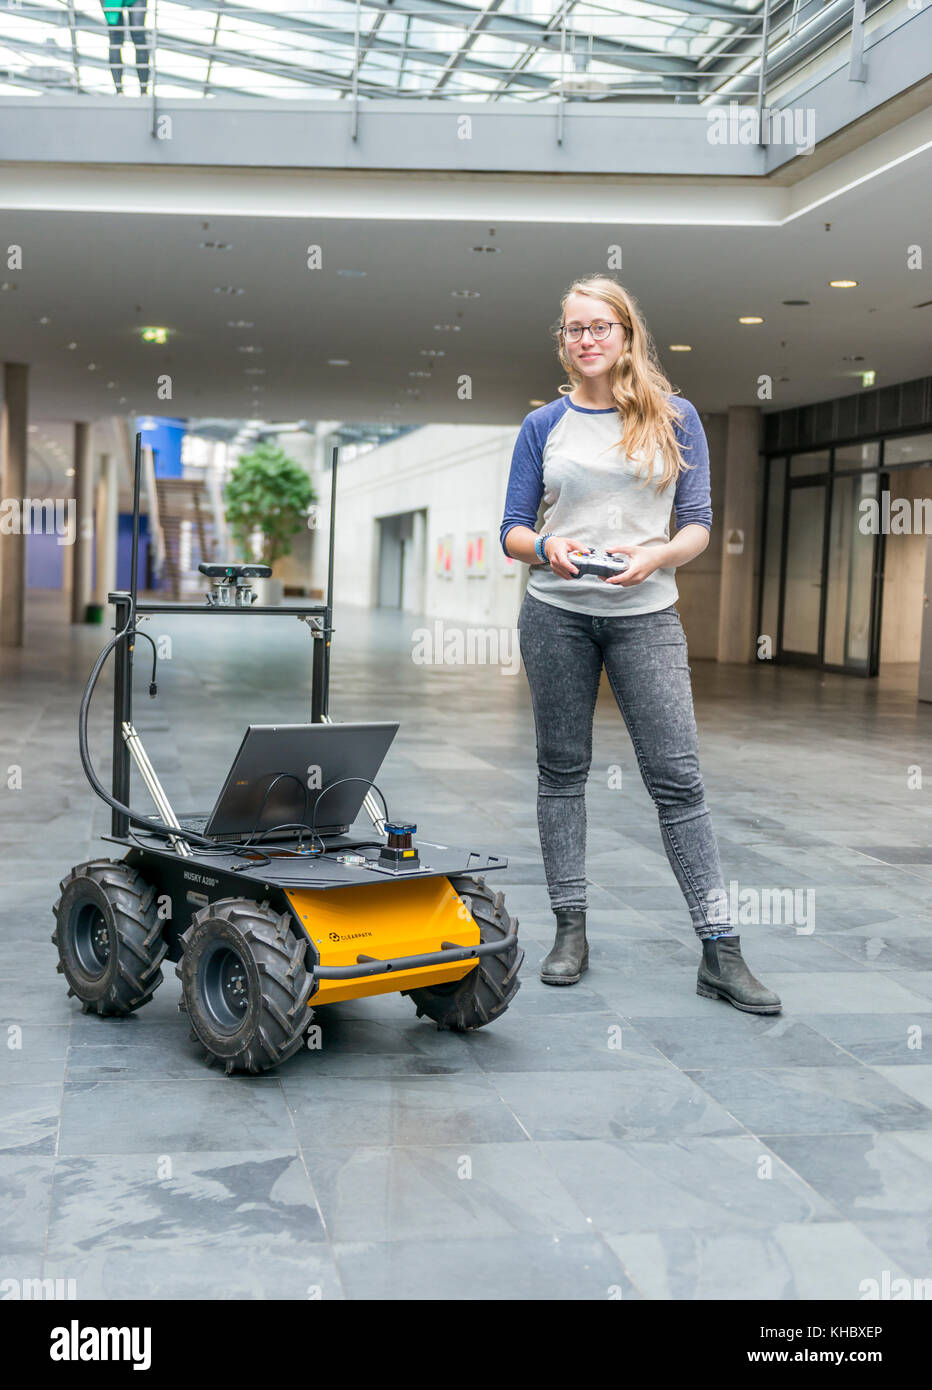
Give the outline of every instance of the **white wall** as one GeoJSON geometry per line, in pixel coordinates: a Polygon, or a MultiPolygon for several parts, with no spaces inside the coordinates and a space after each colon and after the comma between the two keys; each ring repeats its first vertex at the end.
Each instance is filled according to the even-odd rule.
{"type": "MultiPolygon", "coordinates": [[[[510,628],[515,624],[526,582],[526,567],[513,563],[507,571],[498,538],[513,448],[519,427],[428,425],[339,465],[334,585],[336,601],[374,607],[378,596],[379,534],[378,517],[425,510],[426,525],[424,601],[417,611],[428,617],[466,624],[510,628]],[[473,532],[485,533],[488,571],[485,577],[466,577],[466,537],[473,532]],[[444,580],[435,573],[436,544],[445,534],[453,536],[453,578],[444,580]]],[[[721,567],[725,416],[702,417],[708,434],[712,466],[713,536],[709,550],[677,575],[681,611],[693,658],[716,658],[721,567]]],[[[313,474],[322,507],[314,551],[311,587],[325,592],[330,485],[329,471],[313,474]]]]}
{"type": "MultiPolygon", "coordinates": [[[[377,517],[426,510],[425,580],[422,612],[427,616],[471,624],[513,627],[523,588],[522,566],[513,564],[508,574],[498,538],[513,447],[520,424],[510,427],[430,425],[339,465],[334,585],[336,601],[367,606],[376,603],[379,529],[377,517]],[[466,577],[466,535],[481,531],[485,535],[487,574],[483,577],[466,577]],[[435,555],[439,538],[453,536],[453,577],[446,580],[435,575],[435,555]]],[[[322,505],[320,545],[315,548],[313,587],[326,587],[326,529],[329,525],[330,473],[314,475],[322,505]]]]}

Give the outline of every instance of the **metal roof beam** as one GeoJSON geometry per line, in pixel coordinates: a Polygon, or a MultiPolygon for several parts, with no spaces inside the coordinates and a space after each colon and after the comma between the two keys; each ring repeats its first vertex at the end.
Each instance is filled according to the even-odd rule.
{"type": "MultiPolygon", "coordinates": [[[[224,4],[221,15],[226,20],[242,20],[289,32],[299,32],[339,46],[355,48],[355,33],[271,13],[256,11],[239,4],[224,4]]],[[[411,62],[420,62],[433,67],[442,67],[449,63],[449,55],[435,50],[406,46],[385,38],[366,35],[365,48],[402,57],[411,62]]],[[[21,17],[62,27],[67,24],[67,13],[25,0],[15,11],[21,17]]],[[[465,71],[497,80],[507,71],[503,67],[468,57],[461,65],[465,71]]],[[[236,66],[251,66],[249,56],[234,50],[217,47],[214,59],[236,66]]],[[[523,74],[520,84],[530,89],[548,91],[552,85],[551,79],[541,74],[523,74]]],[[[102,33],[107,31],[103,19],[79,14],[77,18],[78,27],[89,32],[102,33]]],[[[216,0],[173,0],[178,4],[194,10],[216,12],[216,0]]],[[[349,91],[352,86],[352,65],[345,79],[329,76],[329,80],[310,84],[335,87],[349,91]]],[[[394,97],[400,95],[397,88],[380,85],[365,94],[372,96],[394,97]]],[[[158,47],[165,48],[180,44],[193,41],[171,39],[161,30],[158,36],[158,47]]],[[[299,70],[310,74],[319,70],[308,68],[299,70]]],[[[3,39],[2,43],[15,44],[13,39],[3,39]]]]}

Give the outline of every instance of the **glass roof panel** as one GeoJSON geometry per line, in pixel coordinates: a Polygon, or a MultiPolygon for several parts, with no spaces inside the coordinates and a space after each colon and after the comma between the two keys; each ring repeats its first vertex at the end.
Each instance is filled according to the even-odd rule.
{"type": "MultiPolygon", "coordinates": [[[[400,95],[454,99],[556,100],[562,76],[566,100],[633,95],[645,89],[672,97],[697,92],[700,79],[714,87],[716,67],[743,38],[751,45],[733,56],[721,76],[754,64],[763,0],[578,0],[504,0],[494,9],[487,0],[321,0],[231,0],[148,0],[146,12],[147,43],[156,50],[156,94],[206,95],[232,90],[264,97],[335,97],[352,90],[357,48],[359,98],[400,95]]],[[[109,34],[100,0],[19,0],[0,17],[0,82],[18,94],[75,88],[75,65],[81,90],[113,91],[109,67],[109,34]]],[[[773,0],[772,25],[784,25],[796,0],[773,0]]],[[[134,53],[127,34],[122,59],[131,67],[134,53]]]]}

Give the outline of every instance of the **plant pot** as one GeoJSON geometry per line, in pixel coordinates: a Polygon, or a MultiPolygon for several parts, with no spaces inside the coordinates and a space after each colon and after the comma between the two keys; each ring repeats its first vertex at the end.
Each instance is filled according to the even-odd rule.
{"type": "Polygon", "coordinates": [[[265,579],[256,579],[252,581],[252,586],[256,596],[256,606],[276,606],[281,604],[283,597],[283,582],[273,577],[265,579]]]}

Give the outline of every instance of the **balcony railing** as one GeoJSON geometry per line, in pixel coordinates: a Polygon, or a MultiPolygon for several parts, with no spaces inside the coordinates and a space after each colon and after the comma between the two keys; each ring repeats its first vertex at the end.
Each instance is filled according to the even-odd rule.
{"type": "Polygon", "coordinates": [[[625,6],[567,0],[547,6],[539,0],[489,0],[483,5],[449,0],[307,0],[302,10],[273,8],[259,0],[147,0],[120,8],[115,0],[0,0],[0,93],[65,93],[145,95],[151,100],[217,96],[348,101],[356,111],[369,100],[513,102],[568,108],[581,103],[740,104],[774,108],[799,85],[848,65],[853,81],[864,77],[864,39],[881,26],[906,22],[916,14],[907,0],[626,0],[625,6]]]}

